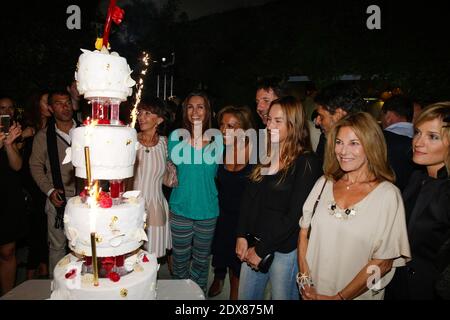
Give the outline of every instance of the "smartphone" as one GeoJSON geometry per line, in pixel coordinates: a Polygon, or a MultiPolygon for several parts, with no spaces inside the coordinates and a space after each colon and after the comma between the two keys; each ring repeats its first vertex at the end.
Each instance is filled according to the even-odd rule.
{"type": "Polygon", "coordinates": [[[0,130],[6,134],[8,134],[10,127],[11,122],[10,115],[0,115],[0,130]]]}

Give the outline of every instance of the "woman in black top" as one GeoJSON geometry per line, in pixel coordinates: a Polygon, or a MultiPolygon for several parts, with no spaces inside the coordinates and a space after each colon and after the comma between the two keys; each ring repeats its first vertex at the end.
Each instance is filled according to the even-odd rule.
{"type": "Polygon", "coordinates": [[[299,229],[298,222],[301,216],[303,204],[315,183],[322,174],[321,163],[317,157],[311,150],[311,144],[304,110],[300,102],[293,97],[284,97],[272,102],[270,107],[267,125],[268,133],[268,143],[270,150],[270,162],[266,165],[261,164],[255,167],[251,176],[251,181],[243,196],[237,235],[236,252],[239,259],[243,262],[240,276],[239,299],[248,300],[263,299],[266,284],[270,278],[272,299],[294,300],[299,298],[295,277],[298,270],[296,249],[299,229]],[[267,256],[271,254],[275,257],[266,274],[257,269],[263,267],[260,263],[267,256]],[[255,239],[253,246],[247,239],[255,239]]]}
{"type": "Polygon", "coordinates": [[[15,141],[22,133],[20,126],[14,123],[10,128],[7,135],[0,130],[0,230],[0,295],[3,295],[13,288],[15,280],[16,270],[16,265],[15,248],[16,240],[20,239],[24,234],[24,225],[25,221],[24,206],[20,181],[18,173],[22,165],[22,159],[15,141]]]}
{"type": "Polygon", "coordinates": [[[23,187],[28,193],[31,200],[27,207],[29,215],[29,225],[32,226],[29,230],[27,238],[28,247],[27,268],[27,279],[40,278],[48,278],[48,256],[49,252],[47,230],[47,216],[45,212],[45,205],[47,197],[39,188],[31,175],[29,164],[35,134],[40,130],[47,127],[47,123],[52,115],[49,109],[48,100],[48,93],[44,92],[39,92],[30,96],[25,114],[22,134],[23,142],[22,150],[23,164],[21,171],[21,175],[23,187]]]}
{"type": "Polygon", "coordinates": [[[386,292],[386,299],[432,299],[441,298],[450,299],[450,181],[448,172],[450,171],[450,102],[445,102],[432,105],[423,110],[414,123],[415,133],[413,140],[413,161],[417,164],[425,166],[426,170],[414,172],[403,194],[412,259],[405,268],[398,269],[386,292]]]}
{"type": "Polygon", "coordinates": [[[229,268],[230,290],[230,300],[237,300],[238,294],[240,268],[241,262],[237,257],[235,251],[237,225],[239,217],[239,211],[242,195],[253,167],[249,162],[251,144],[249,138],[245,136],[245,131],[254,128],[251,112],[247,107],[241,107],[227,106],[220,110],[217,117],[224,140],[225,151],[224,156],[224,164],[219,165],[217,175],[217,179],[219,206],[220,211],[216,226],[212,249],[213,256],[212,263],[214,267],[214,280],[208,292],[208,296],[212,297],[220,294],[227,271],[229,268]]]}

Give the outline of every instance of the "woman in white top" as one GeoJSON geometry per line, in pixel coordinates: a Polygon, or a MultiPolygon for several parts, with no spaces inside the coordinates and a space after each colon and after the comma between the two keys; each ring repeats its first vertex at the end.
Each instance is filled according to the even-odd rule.
{"type": "Polygon", "coordinates": [[[152,253],[155,253],[158,258],[166,256],[166,250],[172,249],[172,243],[168,215],[168,204],[163,194],[162,188],[163,178],[166,172],[167,162],[167,138],[161,135],[164,131],[163,127],[166,123],[167,118],[167,110],[163,102],[158,99],[146,98],[140,102],[138,109],[138,120],[140,131],[138,134],[139,145],[136,154],[136,158],[133,189],[140,190],[145,202],[145,207],[147,215],[146,230],[147,228],[148,241],[145,245],[146,250],[152,253]]]}
{"type": "Polygon", "coordinates": [[[360,112],[348,116],[338,122],[328,134],[324,167],[324,176],[317,181],[303,207],[303,216],[300,221],[301,227],[298,248],[299,273],[297,277],[302,298],[307,300],[333,299],[338,300],[361,299],[383,299],[385,286],[392,278],[395,267],[404,266],[411,256],[408,242],[403,203],[400,192],[392,183],[395,179],[394,174],[387,164],[386,147],[382,132],[373,118],[367,113],[360,112]],[[311,232],[308,240],[308,230],[311,225],[311,232]]]}

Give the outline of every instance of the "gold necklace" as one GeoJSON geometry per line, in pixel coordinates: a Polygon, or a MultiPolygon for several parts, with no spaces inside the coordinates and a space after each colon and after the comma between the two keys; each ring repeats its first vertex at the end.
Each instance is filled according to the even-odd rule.
{"type": "Polygon", "coordinates": [[[346,190],[350,190],[350,187],[355,184],[358,183],[358,180],[362,172],[362,170],[358,175],[354,181],[351,181],[349,176],[347,172],[347,180],[351,182],[348,184],[346,184],[344,183],[346,187],[346,190]]]}
{"type": "Polygon", "coordinates": [[[199,144],[203,142],[202,137],[201,135],[197,137],[194,137],[193,140],[194,148],[196,148],[200,145],[199,144]]]}
{"type": "Polygon", "coordinates": [[[155,134],[150,138],[149,143],[144,143],[144,135],[141,136],[142,140],[141,144],[145,147],[145,152],[148,153],[150,152],[149,148],[155,146],[154,142],[157,138],[158,137],[158,133],[156,131],[155,134]],[[149,144],[150,146],[147,145],[149,144]]]}

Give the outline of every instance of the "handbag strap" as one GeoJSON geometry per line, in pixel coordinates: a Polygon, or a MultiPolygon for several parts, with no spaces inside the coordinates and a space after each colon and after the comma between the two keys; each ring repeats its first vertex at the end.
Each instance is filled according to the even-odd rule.
{"type": "Polygon", "coordinates": [[[320,202],[320,199],[324,189],[327,182],[326,178],[325,181],[319,194],[315,202],[313,209],[311,219],[314,216],[315,212],[319,202],[320,202]]]}
{"type": "MultiPolygon", "coordinates": [[[[313,209],[311,218],[311,220],[314,215],[322,194],[324,189],[327,182],[326,178],[325,181],[319,194],[317,198],[313,207],[313,209]]],[[[311,228],[311,224],[308,229],[307,236],[308,240],[310,238],[311,228]]]]}

